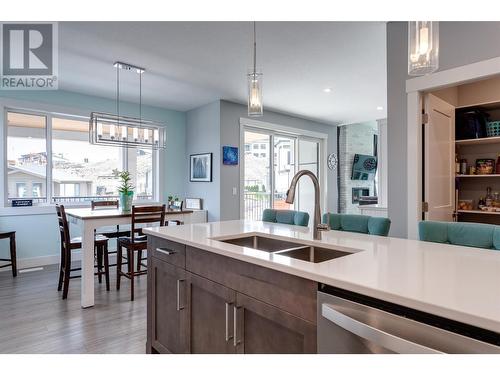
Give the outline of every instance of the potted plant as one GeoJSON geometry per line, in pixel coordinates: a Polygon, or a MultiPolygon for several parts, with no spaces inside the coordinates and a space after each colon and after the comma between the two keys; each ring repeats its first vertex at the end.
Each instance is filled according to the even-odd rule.
{"type": "Polygon", "coordinates": [[[121,182],[118,189],[119,193],[120,205],[121,209],[126,212],[131,211],[132,207],[133,198],[134,192],[134,187],[131,183],[132,179],[128,171],[121,171],[115,170],[114,172],[115,176],[119,178],[121,182]]]}

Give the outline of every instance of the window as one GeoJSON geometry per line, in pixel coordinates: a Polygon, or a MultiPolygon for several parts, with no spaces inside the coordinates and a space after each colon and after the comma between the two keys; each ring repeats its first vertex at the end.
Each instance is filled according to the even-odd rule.
{"type": "Polygon", "coordinates": [[[41,183],[34,182],[33,184],[32,182],[32,196],[37,198],[42,196],[42,188],[43,184],[41,183]]]}
{"type": "Polygon", "coordinates": [[[101,197],[118,196],[118,181],[113,174],[113,170],[121,170],[121,158],[122,148],[110,146],[96,145],[89,143],[88,126],[86,121],[54,117],[52,121],[52,192],[55,201],[64,201],[66,197],[79,197],[83,200],[89,200],[101,197]]]}
{"type": "Polygon", "coordinates": [[[260,147],[262,149],[266,149],[266,144],[261,144],[260,147]]]}
{"type": "Polygon", "coordinates": [[[26,183],[16,183],[16,185],[17,197],[22,198],[26,197],[26,183]]]}
{"type": "Polygon", "coordinates": [[[259,148],[259,145],[258,144],[254,144],[253,146],[253,150],[254,148],[255,150],[259,148]]]}
{"type": "Polygon", "coordinates": [[[157,150],[116,147],[89,143],[88,120],[73,116],[27,113],[7,111],[7,166],[6,170],[8,190],[6,199],[7,203],[14,198],[31,198],[35,203],[84,202],[96,199],[117,198],[119,181],[114,174],[114,170],[129,170],[132,176],[135,189],[135,199],[140,200],[156,199],[155,185],[157,169],[155,159],[157,155],[157,150]],[[47,178],[48,170],[52,171],[47,178]]]}
{"type": "Polygon", "coordinates": [[[256,154],[245,154],[242,173],[243,177],[244,191],[242,205],[243,209],[241,213],[243,218],[253,220],[260,220],[264,208],[287,209],[295,209],[308,212],[313,218],[314,208],[314,187],[312,181],[306,178],[300,180],[298,186],[298,193],[293,204],[286,203],[286,194],[295,173],[300,170],[306,169],[312,171],[319,179],[320,184],[323,185],[320,174],[321,169],[319,156],[322,140],[317,138],[311,138],[300,135],[291,135],[274,131],[255,128],[245,126],[244,135],[245,144],[255,144],[255,142],[266,145],[265,149],[269,148],[269,153],[262,153],[263,158],[256,154]]]}
{"type": "Polygon", "coordinates": [[[9,112],[7,116],[7,195],[7,199],[18,198],[34,198],[34,203],[46,202],[46,174],[47,170],[46,125],[46,117],[42,115],[35,115],[9,112]],[[33,186],[38,186],[38,193],[36,197],[29,188],[33,186]]]}

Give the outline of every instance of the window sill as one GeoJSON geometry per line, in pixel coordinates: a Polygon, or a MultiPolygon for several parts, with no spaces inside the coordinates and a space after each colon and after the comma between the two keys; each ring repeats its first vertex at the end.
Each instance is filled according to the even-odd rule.
{"type": "MultiPolygon", "coordinates": [[[[55,208],[55,204],[42,204],[38,205],[29,207],[0,207],[0,217],[15,216],[21,216],[44,215],[51,215],[56,213],[55,208]]],[[[64,208],[85,208],[90,207],[90,202],[86,203],[68,203],[64,204],[64,208]]],[[[161,204],[161,202],[155,201],[134,201],[133,204],[138,205],[144,205],[161,204]]]]}

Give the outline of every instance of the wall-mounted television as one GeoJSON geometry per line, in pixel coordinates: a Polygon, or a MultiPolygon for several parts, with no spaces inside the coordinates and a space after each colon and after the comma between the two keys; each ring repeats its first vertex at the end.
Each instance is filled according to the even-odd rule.
{"type": "Polygon", "coordinates": [[[377,156],[359,154],[355,154],[353,162],[351,178],[353,180],[374,180],[377,169],[377,156]]]}

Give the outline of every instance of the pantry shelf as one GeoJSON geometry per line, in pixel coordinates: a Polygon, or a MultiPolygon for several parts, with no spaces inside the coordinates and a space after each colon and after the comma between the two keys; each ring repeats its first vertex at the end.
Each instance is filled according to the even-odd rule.
{"type": "Polygon", "coordinates": [[[495,215],[500,215],[500,212],[494,212],[478,210],[457,210],[457,213],[475,214],[495,215]]]}
{"type": "Polygon", "coordinates": [[[459,174],[455,176],[459,178],[479,178],[496,177],[500,177],[500,174],[492,174],[474,175],[463,175],[459,174]]]}
{"type": "Polygon", "coordinates": [[[468,139],[464,140],[457,140],[456,139],[455,144],[459,146],[473,145],[494,144],[500,144],[500,137],[487,137],[485,138],[468,139]]]}

